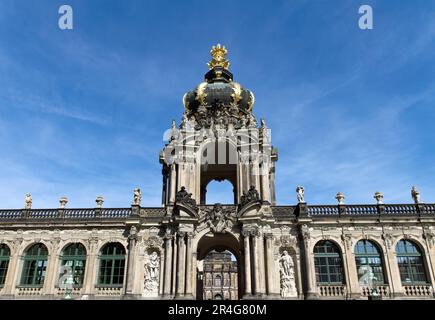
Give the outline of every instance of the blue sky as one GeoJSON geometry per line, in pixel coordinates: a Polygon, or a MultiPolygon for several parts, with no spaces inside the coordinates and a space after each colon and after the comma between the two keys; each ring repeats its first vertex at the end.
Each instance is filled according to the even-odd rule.
{"type": "MultiPolygon", "coordinates": [[[[254,113],[258,117],[264,116],[272,132],[273,143],[279,150],[276,187],[278,204],[295,204],[295,186],[304,185],[307,203],[333,204],[338,190],[346,194],[346,203],[374,203],[374,191],[383,191],[386,203],[411,202],[410,187],[417,184],[423,201],[435,203],[435,1],[421,0],[351,1],[347,0],[275,1],[176,1],[112,0],[60,1],[0,0],[0,208],[23,208],[25,192],[31,192],[34,207],[57,207],[59,198],[65,194],[69,199],[68,207],[94,207],[96,195],[104,195],[106,207],[125,207],[131,204],[133,188],[140,187],[143,193],[143,206],[161,205],[161,168],[157,156],[164,143],[162,136],[174,117],[179,123],[183,109],[181,100],[184,93],[192,89],[203,79],[212,44],[223,43],[229,50],[230,68],[236,81],[255,93],[254,113]],[[58,28],[58,7],[67,3],[74,8],[74,31],[63,31],[58,28]],[[358,7],[363,4],[372,5],[374,13],[374,30],[358,29],[358,7]]],[[[229,185],[216,183],[208,192],[209,202],[231,200],[229,185]]]]}

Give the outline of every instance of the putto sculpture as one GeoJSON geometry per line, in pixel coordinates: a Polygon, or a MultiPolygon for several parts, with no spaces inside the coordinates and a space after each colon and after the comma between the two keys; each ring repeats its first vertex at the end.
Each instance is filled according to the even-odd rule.
{"type": "Polygon", "coordinates": [[[141,204],[142,197],[141,190],[139,188],[135,188],[137,189],[134,189],[134,193],[133,204],[134,205],[140,206],[141,204]]]}
{"type": "Polygon", "coordinates": [[[305,203],[304,196],[304,187],[302,186],[298,186],[296,189],[297,196],[298,202],[299,203],[305,203]]]}
{"type": "Polygon", "coordinates": [[[25,209],[30,210],[32,206],[32,198],[30,194],[31,193],[26,193],[25,202],[25,209]]]}
{"type": "Polygon", "coordinates": [[[417,190],[416,186],[413,186],[411,190],[411,194],[415,204],[419,204],[420,202],[420,192],[417,190]]]}

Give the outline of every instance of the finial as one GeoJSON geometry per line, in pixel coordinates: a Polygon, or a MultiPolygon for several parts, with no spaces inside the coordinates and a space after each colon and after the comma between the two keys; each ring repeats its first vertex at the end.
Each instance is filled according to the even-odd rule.
{"type": "Polygon", "coordinates": [[[220,44],[217,45],[212,47],[210,53],[212,57],[212,59],[208,64],[209,69],[212,69],[216,67],[221,67],[225,69],[229,69],[229,62],[226,58],[226,56],[228,52],[225,46],[221,46],[220,44]]]}
{"type": "Polygon", "coordinates": [[[377,191],[374,196],[374,197],[376,200],[378,205],[384,204],[383,203],[383,194],[381,192],[377,191]]]}
{"type": "Polygon", "coordinates": [[[338,203],[338,205],[343,205],[344,203],[345,196],[344,195],[342,192],[339,192],[337,193],[335,198],[337,199],[338,203]]]}
{"type": "Polygon", "coordinates": [[[411,193],[413,199],[415,204],[419,204],[420,202],[420,193],[417,189],[416,186],[412,186],[411,193]]]}
{"type": "Polygon", "coordinates": [[[98,196],[96,199],[96,204],[97,208],[102,208],[103,203],[104,201],[102,196],[98,196]]]}
{"type": "Polygon", "coordinates": [[[63,209],[64,209],[66,205],[68,202],[68,198],[66,196],[62,196],[59,201],[60,205],[60,208],[63,209]]]}

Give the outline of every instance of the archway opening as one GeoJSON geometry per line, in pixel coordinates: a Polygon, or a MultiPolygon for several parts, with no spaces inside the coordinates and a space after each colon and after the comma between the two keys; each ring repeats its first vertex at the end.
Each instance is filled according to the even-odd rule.
{"type": "Polygon", "coordinates": [[[198,243],[197,256],[197,284],[196,289],[197,300],[212,300],[216,299],[231,300],[237,300],[241,298],[242,290],[240,246],[238,240],[232,235],[228,233],[224,234],[205,235],[198,243]]]}
{"type": "Polygon", "coordinates": [[[214,142],[210,142],[206,143],[202,150],[201,157],[200,189],[200,203],[205,206],[206,202],[206,196],[208,196],[207,202],[212,203],[214,197],[219,194],[219,189],[216,195],[214,189],[212,193],[208,187],[210,182],[215,180],[220,181],[229,181],[232,185],[232,191],[228,194],[232,194],[232,198],[225,198],[225,201],[217,201],[213,203],[220,202],[230,204],[237,203],[238,196],[237,193],[237,150],[233,144],[226,140],[222,141],[217,140],[214,142]]]}
{"type": "Polygon", "coordinates": [[[213,180],[208,183],[204,189],[204,204],[214,204],[218,203],[225,204],[235,204],[236,199],[235,198],[235,191],[234,186],[229,180],[226,179],[222,180],[213,180]]]}

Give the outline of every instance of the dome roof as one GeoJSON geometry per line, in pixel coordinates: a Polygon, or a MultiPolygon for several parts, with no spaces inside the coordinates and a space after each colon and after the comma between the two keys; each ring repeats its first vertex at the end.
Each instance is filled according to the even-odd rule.
{"type": "MultiPolygon", "coordinates": [[[[254,96],[252,92],[244,88],[238,83],[233,81],[233,75],[228,69],[230,63],[226,59],[227,51],[224,46],[217,45],[212,48],[211,53],[212,59],[208,64],[210,70],[205,75],[205,79],[193,90],[186,93],[183,98],[183,102],[187,119],[194,117],[197,121],[202,116],[197,113],[202,113],[210,117],[226,115],[241,120],[242,116],[248,118],[245,122],[249,122],[249,118],[252,117],[251,113],[254,102],[254,96]]],[[[239,121],[232,121],[234,125],[239,121]]]]}

